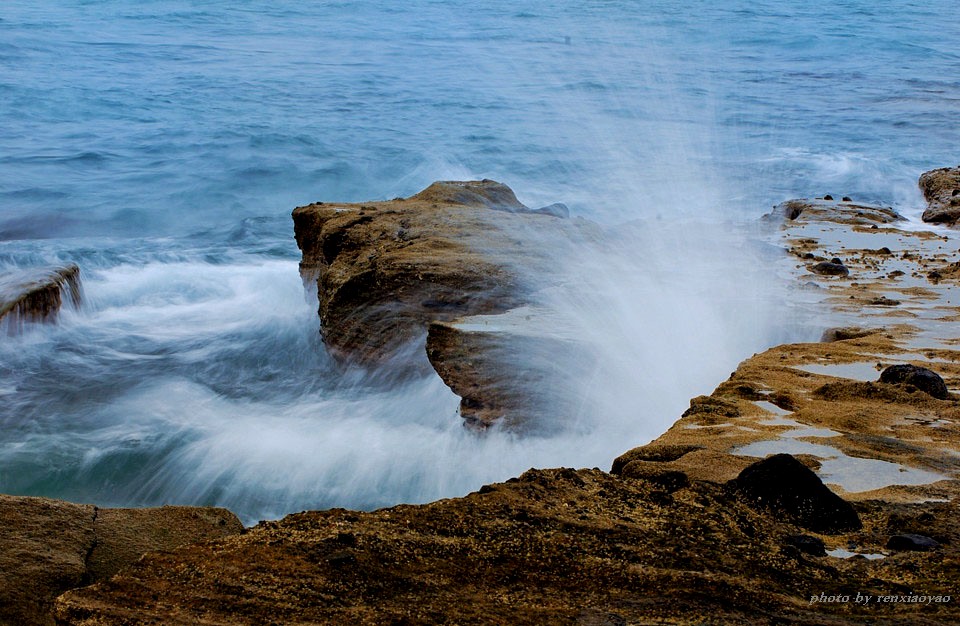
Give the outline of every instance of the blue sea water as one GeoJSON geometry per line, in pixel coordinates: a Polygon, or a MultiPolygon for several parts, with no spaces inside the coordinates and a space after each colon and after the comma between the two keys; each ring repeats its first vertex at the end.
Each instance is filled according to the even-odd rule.
{"type": "Polygon", "coordinates": [[[7,0],[0,7],[0,269],[76,261],[83,270],[87,303],[82,312],[66,314],[59,326],[0,340],[0,492],[55,496],[104,504],[214,503],[231,506],[249,520],[316,506],[368,507],[456,495],[537,464],[606,464],[618,453],[663,431],[692,394],[708,392],[738,360],[782,335],[747,332],[772,325],[729,322],[742,307],[722,311],[683,290],[657,272],[675,272],[677,259],[691,272],[717,261],[698,257],[668,232],[654,236],[674,268],[643,260],[644,277],[634,290],[622,287],[636,267],[625,267],[608,291],[625,292],[623,325],[637,341],[623,361],[688,374],[664,378],[641,400],[641,414],[608,406],[581,431],[549,440],[475,436],[459,428],[455,397],[435,378],[390,388],[374,375],[345,375],[330,364],[319,339],[315,308],[300,286],[290,210],[311,201],[384,199],[412,194],[438,179],[492,178],[507,183],[531,207],[563,201],[578,215],[610,224],[630,220],[750,221],[784,198],[830,193],[892,205],[910,215],[922,208],[915,178],[926,169],[960,163],[960,22],[954,0],[898,1],[486,2],[88,1],[34,2],[7,0]],[[674,323],[681,339],[711,320],[722,338],[680,349],[644,338],[643,309],[674,323]]]}

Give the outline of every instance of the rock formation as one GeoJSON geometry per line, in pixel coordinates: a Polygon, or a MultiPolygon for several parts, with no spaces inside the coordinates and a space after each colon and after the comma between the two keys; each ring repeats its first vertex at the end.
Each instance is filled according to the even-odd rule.
{"type": "Polygon", "coordinates": [[[945,223],[951,225],[955,224],[960,218],[960,166],[956,167],[936,169],[925,173],[920,177],[919,184],[928,205],[922,216],[923,221],[934,223],[945,223]]]}
{"type": "Polygon", "coordinates": [[[65,590],[107,579],[122,568],[135,562],[147,551],[170,550],[186,543],[238,534],[243,528],[237,517],[224,509],[169,506],[149,509],[112,509],[39,498],[0,495],[0,571],[4,575],[0,585],[0,624],[41,625],[53,624],[52,601],[65,590]]]}
{"type": "Polygon", "coordinates": [[[74,264],[62,267],[24,270],[0,274],[0,328],[6,328],[8,333],[18,333],[26,322],[52,322],[56,320],[65,298],[75,309],[79,307],[82,299],[79,267],[74,264]]]}
{"type": "Polygon", "coordinates": [[[538,291],[551,284],[557,251],[595,239],[599,228],[580,219],[566,219],[566,207],[554,205],[534,211],[521,204],[508,186],[488,180],[467,182],[438,182],[410,198],[357,204],[317,203],[295,209],[293,215],[297,241],[303,253],[301,272],[306,284],[316,284],[323,339],[330,353],[342,361],[381,365],[404,347],[426,341],[428,362],[463,400],[460,413],[468,423],[484,427],[505,416],[513,423],[532,422],[531,415],[550,413],[550,396],[537,391],[557,366],[545,356],[554,348],[555,340],[536,330],[540,312],[528,308],[536,303],[538,291]]]}

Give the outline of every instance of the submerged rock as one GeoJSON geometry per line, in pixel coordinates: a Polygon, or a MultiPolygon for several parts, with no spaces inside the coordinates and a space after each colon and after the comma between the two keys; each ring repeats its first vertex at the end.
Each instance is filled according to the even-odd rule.
{"type": "Polygon", "coordinates": [[[79,308],[82,298],[79,266],[69,265],[65,267],[32,269],[12,271],[0,275],[0,327],[5,327],[8,333],[15,333],[21,331],[25,323],[36,322],[44,323],[55,322],[65,301],[75,308],[79,308]]]}
{"type": "Polygon", "coordinates": [[[737,478],[729,484],[755,506],[782,514],[799,526],[821,533],[836,534],[861,528],[861,523],[858,515],[851,505],[829,490],[815,473],[789,454],[776,454],[751,465],[744,469],[737,478]]]}
{"type": "Polygon", "coordinates": [[[169,550],[187,543],[239,533],[243,527],[236,516],[223,508],[169,507],[141,509],[109,509],[42,498],[0,495],[0,570],[4,575],[0,583],[0,623],[49,625],[54,623],[51,611],[54,598],[69,589],[105,580],[149,551],[169,550]]]}
{"type": "Polygon", "coordinates": [[[912,386],[924,392],[937,399],[944,400],[949,398],[949,391],[943,379],[936,373],[926,368],[907,364],[901,364],[888,367],[882,371],[879,381],[885,383],[912,386]]]}
{"type": "Polygon", "coordinates": [[[953,224],[960,220],[960,166],[949,168],[941,168],[926,172],[919,177],[919,185],[928,204],[928,208],[924,211],[922,218],[924,222],[953,224]]]}

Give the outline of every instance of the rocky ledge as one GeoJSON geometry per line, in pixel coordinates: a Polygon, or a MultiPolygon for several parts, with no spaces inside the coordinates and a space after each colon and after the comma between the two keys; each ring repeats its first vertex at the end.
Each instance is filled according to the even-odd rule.
{"type": "Polygon", "coordinates": [[[150,551],[171,550],[183,544],[240,533],[243,527],[236,516],[224,509],[169,506],[149,509],[112,509],[39,498],[0,495],[0,571],[5,575],[0,587],[0,624],[45,625],[54,623],[51,610],[55,597],[69,589],[106,580],[150,551]]]}
{"type": "MultiPolygon", "coordinates": [[[[619,456],[608,473],[597,469],[534,470],[466,496],[421,506],[399,506],[368,513],[340,510],[306,512],[258,525],[244,534],[147,556],[106,581],[60,596],[55,609],[60,624],[327,623],[387,624],[941,624],[960,623],[955,595],[960,577],[960,531],[957,526],[960,461],[960,354],[955,326],[960,310],[952,295],[960,260],[948,234],[908,229],[893,210],[826,197],[783,204],[769,217],[789,250],[783,261],[802,289],[841,321],[819,343],[780,345],[745,360],[711,395],[694,398],[680,420],[657,440],[619,456]],[[821,271],[825,262],[846,271],[821,271]]],[[[414,293],[420,278],[397,262],[379,266],[378,236],[331,223],[371,215],[372,209],[316,206],[298,211],[324,233],[317,253],[299,229],[306,273],[318,272],[326,340],[342,347],[354,346],[352,324],[390,322],[378,315],[359,315],[342,334],[335,312],[355,291],[332,297],[358,264],[369,269],[365,290],[399,271],[408,330],[456,324],[455,314],[489,312],[498,304],[468,297],[441,318],[414,293]],[[321,242],[340,232],[332,241],[354,242],[329,257],[321,242]],[[337,269],[337,257],[357,246],[368,260],[347,260],[337,269]]],[[[498,279],[478,286],[506,292],[511,307],[528,299],[499,258],[483,260],[498,279]]],[[[425,282],[448,302],[457,283],[433,278],[425,282]]],[[[379,352],[365,337],[355,345],[379,352]]],[[[436,244],[446,254],[459,243],[436,244]]]]}

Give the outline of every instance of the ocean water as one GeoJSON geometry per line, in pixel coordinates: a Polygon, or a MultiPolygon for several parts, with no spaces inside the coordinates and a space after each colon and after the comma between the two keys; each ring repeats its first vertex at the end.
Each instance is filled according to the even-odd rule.
{"type": "Polygon", "coordinates": [[[888,204],[911,216],[923,208],[915,182],[922,170],[960,163],[960,29],[953,0],[907,1],[537,2],[189,2],[185,0],[32,2],[7,0],[0,7],[0,270],[71,261],[82,267],[86,306],[65,312],[59,325],[0,339],[0,492],[53,496],[108,505],[211,504],[230,506],[248,521],[312,507],[373,507],[455,496],[535,466],[607,466],[614,456],[665,431],[694,394],[707,393],[743,358],[775,342],[814,337],[818,321],[785,315],[785,283],[750,225],[776,201],[828,193],[888,204]],[[531,207],[565,201],[574,214],[608,224],[638,222],[635,245],[619,250],[585,250],[581,259],[567,259],[572,287],[557,294],[557,305],[575,318],[603,365],[584,386],[581,414],[573,427],[547,438],[495,432],[480,436],[460,428],[456,398],[437,377],[401,381],[386,372],[341,371],[322,350],[315,308],[299,280],[290,210],[313,200],[381,200],[415,193],[434,180],[485,178],[505,182],[531,207]]]}

